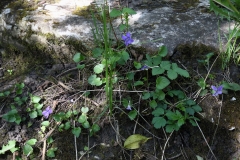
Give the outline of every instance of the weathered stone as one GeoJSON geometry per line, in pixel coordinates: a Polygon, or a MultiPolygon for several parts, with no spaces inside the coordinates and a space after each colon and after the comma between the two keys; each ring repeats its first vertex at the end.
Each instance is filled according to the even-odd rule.
{"type": "MultiPolygon", "coordinates": [[[[147,49],[148,52],[156,52],[161,45],[166,45],[169,50],[169,54],[171,55],[175,47],[179,44],[193,41],[218,48],[219,46],[219,38],[218,33],[223,31],[226,23],[225,21],[219,21],[219,18],[212,13],[207,12],[209,5],[208,0],[192,1],[184,1],[180,0],[176,1],[157,1],[149,0],[135,1],[133,0],[126,4],[127,1],[123,1],[123,4],[128,5],[138,12],[136,15],[131,16],[129,21],[130,27],[130,31],[134,40],[134,46],[141,46],[147,49]]],[[[94,1],[92,0],[87,0],[83,2],[79,0],[72,1],[62,0],[54,4],[49,4],[46,2],[39,4],[37,9],[33,11],[27,11],[27,15],[20,18],[16,11],[11,8],[7,8],[3,9],[0,17],[1,33],[9,32],[6,34],[1,34],[1,42],[8,43],[6,39],[12,36],[12,40],[16,41],[20,39],[30,45],[34,45],[37,43],[43,45],[42,48],[48,48],[55,45],[53,41],[48,41],[48,35],[52,34],[57,42],[60,39],[68,40],[70,38],[80,42],[85,49],[92,49],[95,47],[92,29],[95,27],[91,18],[74,15],[73,13],[77,8],[89,5],[94,1]]],[[[119,40],[123,33],[118,30],[121,20],[117,19],[112,22],[119,40]]],[[[58,43],[59,49],[54,48],[54,52],[61,52],[61,44],[70,47],[70,45],[66,45],[64,41],[61,41],[59,45],[58,43]]],[[[119,4],[112,0],[110,5],[117,8],[119,4]]],[[[69,54],[69,61],[74,53],[65,53],[64,57],[69,54]]],[[[21,44],[19,41],[10,44],[21,44]]],[[[99,4],[103,1],[99,0],[95,4],[99,4]]],[[[59,55],[61,59],[61,53],[55,53],[59,55]]],[[[71,52],[71,49],[65,50],[71,52]]]]}

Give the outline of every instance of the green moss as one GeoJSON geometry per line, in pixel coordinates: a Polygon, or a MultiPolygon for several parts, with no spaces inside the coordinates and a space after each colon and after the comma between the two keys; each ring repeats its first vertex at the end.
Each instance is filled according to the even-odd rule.
{"type": "Polygon", "coordinates": [[[98,9],[94,6],[96,5],[88,5],[90,6],[76,7],[76,8],[73,12],[74,16],[75,15],[86,17],[88,18],[92,16],[91,13],[99,12],[98,11],[98,9]]]}
{"type": "Polygon", "coordinates": [[[7,8],[13,9],[11,10],[16,13],[14,14],[17,15],[16,21],[18,21],[22,19],[23,17],[27,16],[28,11],[32,11],[36,9],[36,8],[35,4],[32,3],[32,4],[29,2],[25,0],[18,0],[14,1],[8,4],[7,8]]]}

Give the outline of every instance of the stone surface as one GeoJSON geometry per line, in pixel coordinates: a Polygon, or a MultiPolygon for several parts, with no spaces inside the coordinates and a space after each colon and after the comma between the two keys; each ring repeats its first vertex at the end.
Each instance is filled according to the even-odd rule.
{"type": "MultiPolygon", "coordinates": [[[[155,52],[160,46],[165,45],[168,47],[170,56],[172,54],[175,47],[179,44],[195,41],[204,44],[213,46],[217,48],[219,44],[218,32],[228,29],[227,23],[219,20],[219,18],[213,13],[209,13],[208,8],[209,7],[208,0],[192,1],[181,1],[183,0],[174,1],[164,0],[166,1],[150,0],[146,0],[136,1],[133,0],[129,1],[121,1],[118,3],[111,1],[111,6],[116,8],[120,4],[131,7],[138,12],[130,18],[130,31],[132,34],[135,41],[134,46],[143,46],[150,52],[155,52]]],[[[35,10],[26,12],[26,16],[19,17],[18,12],[7,6],[2,10],[0,17],[0,34],[1,44],[3,47],[6,43],[10,43],[19,49],[24,50],[25,46],[21,42],[24,41],[31,45],[35,45],[37,42],[47,48],[51,48],[59,55],[61,55],[61,49],[56,49],[56,45],[47,38],[48,33],[52,35],[57,39],[61,39],[62,40],[58,46],[66,45],[65,41],[70,38],[80,41],[84,48],[91,49],[95,46],[92,32],[93,24],[91,18],[74,15],[73,12],[78,8],[90,5],[94,0],[84,0],[86,1],[77,0],[69,2],[68,0],[61,0],[56,3],[48,3],[48,1],[43,1],[33,5],[37,9],[35,10]]],[[[120,23],[120,19],[115,19],[113,24],[117,34],[118,38],[120,38],[122,33],[117,29],[120,23]]],[[[75,51],[68,49],[69,53],[64,53],[70,58],[75,51]]],[[[99,0],[95,4],[99,4],[103,1],[99,0]]]]}

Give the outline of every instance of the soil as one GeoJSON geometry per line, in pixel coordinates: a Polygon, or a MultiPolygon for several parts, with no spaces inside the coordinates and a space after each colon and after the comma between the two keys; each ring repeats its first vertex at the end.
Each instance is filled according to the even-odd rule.
{"type": "MultiPolygon", "coordinates": [[[[101,129],[90,138],[88,130],[83,129],[79,138],[75,139],[70,130],[59,132],[57,125],[51,114],[49,118],[50,126],[45,132],[45,135],[50,134],[54,141],[46,147],[58,148],[55,154],[55,159],[76,159],[76,152],[79,159],[91,159],[110,160],[114,159],[125,160],[140,160],[172,159],[176,160],[197,159],[197,155],[208,160],[231,160],[240,156],[240,131],[240,113],[239,105],[240,97],[238,92],[229,92],[219,97],[214,97],[210,94],[203,96],[199,96],[195,99],[203,109],[203,113],[197,116],[202,120],[198,121],[199,126],[195,127],[190,124],[186,124],[178,131],[168,134],[162,129],[155,129],[151,123],[151,113],[145,103],[137,103],[140,95],[127,93],[118,93],[114,92],[114,97],[119,101],[120,95],[124,97],[130,94],[136,101],[136,106],[138,106],[141,114],[136,120],[130,120],[126,113],[130,112],[126,110],[116,101],[114,108],[112,117],[106,111],[97,123],[98,123],[101,129]],[[140,134],[151,138],[137,150],[127,150],[122,146],[127,137],[133,134],[140,134]],[[89,151],[84,150],[85,145],[89,147],[89,151]],[[236,101],[231,101],[232,96],[236,98],[236,101]]],[[[79,110],[83,106],[90,107],[89,118],[93,120],[104,111],[105,95],[101,88],[94,88],[86,82],[91,68],[88,68],[80,72],[76,69],[75,64],[46,64],[40,65],[20,78],[16,78],[12,81],[1,81],[1,86],[12,86],[9,84],[23,81],[25,85],[23,95],[29,93],[42,97],[41,103],[45,106],[55,106],[53,113],[66,112],[74,109],[79,110]],[[82,95],[84,90],[94,90],[87,98],[82,95]]],[[[23,105],[18,107],[19,112],[24,119],[19,125],[7,122],[1,118],[0,123],[1,128],[0,133],[0,146],[6,145],[9,140],[16,140],[19,147],[22,147],[30,138],[36,138],[38,141],[34,148],[34,152],[28,158],[19,151],[14,154],[10,152],[0,156],[1,160],[11,159],[18,154],[24,159],[41,159],[43,152],[43,145],[44,139],[40,133],[40,123],[46,119],[41,117],[33,119],[29,118],[26,108],[30,106],[29,101],[23,105]]],[[[207,66],[202,64],[199,60],[204,59],[204,56],[210,52],[216,53],[210,60],[210,66],[219,53],[213,48],[199,44],[193,43],[188,43],[177,46],[173,55],[170,59],[189,71],[191,78],[179,78],[174,82],[172,87],[180,87],[185,91],[188,96],[193,98],[199,88],[196,81],[200,78],[206,76],[209,70],[207,66]]],[[[221,69],[220,57],[216,62],[215,62],[210,73],[215,77],[207,79],[207,84],[212,85],[219,83],[223,80],[239,83],[239,67],[232,62],[226,70],[221,69]]],[[[1,103],[1,116],[10,110],[10,105],[16,95],[13,93],[6,98],[0,99],[1,103]]],[[[128,64],[130,69],[132,64],[128,64]]],[[[119,70],[124,70],[124,68],[119,68],[119,70]]],[[[71,123],[74,123],[73,118],[71,123]]],[[[4,68],[4,61],[2,65],[4,68]]]]}

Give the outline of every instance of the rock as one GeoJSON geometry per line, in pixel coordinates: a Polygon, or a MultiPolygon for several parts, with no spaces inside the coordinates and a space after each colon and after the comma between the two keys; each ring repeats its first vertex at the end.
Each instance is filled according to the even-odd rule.
{"type": "MultiPolygon", "coordinates": [[[[133,0],[126,4],[127,1],[123,1],[125,5],[128,5],[137,11],[137,14],[130,17],[130,31],[135,41],[134,46],[143,46],[150,52],[156,52],[160,46],[165,45],[168,47],[170,56],[172,54],[175,47],[179,44],[189,41],[196,41],[200,43],[213,46],[217,48],[219,46],[218,35],[218,27],[221,30],[226,23],[225,21],[219,22],[219,18],[214,13],[204,12],[201,10],[204,8],[208,8],[209,4],[208,1],[204,0],[187,2],[179,0],[178,2],[152,1],[147,0],[141,1],[135,1],[133,0]],[[188,5],[190,4],[190,7],[183,7],[188,5]]],[[[94,1],[92,0],[87,0],[83,2],[79,0],[70,3],[66,0],[62,0],[54,4],[42,3],[43,7],[35,10],[27,10],[26,8],[22,8],[15,10],[8,8],[3,9],[0,16],[1,34],[0,38],[2,42],[0,43],[9,43],[6,39],[10,37],[13,42],[10,43],[23,50],[21,43],[24,41],[31,45],[36,45],[37,40],[43,47],[47,48],[54,43],[49,41],[47,36],[50,35],[54,36],[56,40],[61,39],[66,40],[73,37],[76,41],[80,41],[85,48],[89,49],[93,49],[95,45],[92,31],[93,23],[91,18],[79,16],[73,14],[76,8],[78,8],[89,5],[94,1]],[[18,13],[22,10],[25,13],[23,17],[19,17],[18,13]],[[31,43],[33,39],[34,43],[31,43]]],[[[119,32],[117,28],[119,27],[121,20],[116,18],[113,23],[119,40],[123,33],[119,32]]],[[[64,53],[69,55],[69,60],[71,60],[72,53],[68,50],[69,53],[64,53]]],[[[61,49],[59,49],[55,49],[55,52],[61,52],[61,49]]],[[[61,45],[67,45],[63,42],[58,46],[61,48],[61,45]]],[[[97,1],[98,5],[103,1],[97,1]]],[[[61,57],[61,53],[57,53],[61,57]]],[[[112,0],[111,3],[116,2],[112,0]]]]}

